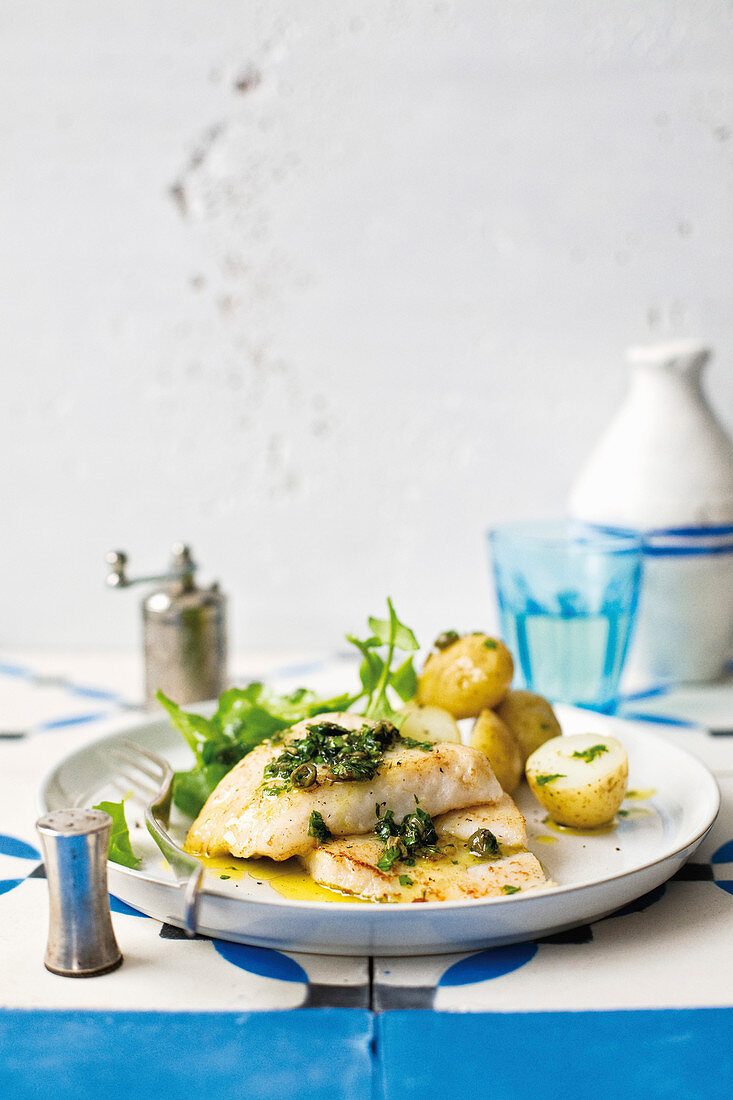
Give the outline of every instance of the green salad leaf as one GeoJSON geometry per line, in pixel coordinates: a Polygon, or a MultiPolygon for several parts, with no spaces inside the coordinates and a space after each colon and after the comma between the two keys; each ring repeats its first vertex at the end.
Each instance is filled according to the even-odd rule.
{"type": "Polygon", "coordinates": [[[108,859],[123,866],[135,869],[141,865],[141,859],[135,856],[131,845],[128,828],[125,816],[124,799],[118,803],[103,801],[93,807],[109,814],[113,821],[110,835],[108,859]]]}
{"type": "Polygon", "coordinates": [[[305,688],[281,695],[258,681],[241,688],[231,688],[220,697],[216,711],[211,718],[185,711],[159,691],[157,698],[191,749],[196,761],[192,769],[175,773],[172,799],[176,806],[189,816],[197,816],[208,797],[231,768],[263,741],[277,737],[285,730],[299,722],[322,713],[359,710],[365,717],[399,724],[401,719],[392,703],[396,700],[408,702],[417,693],[417,677],[413,664],[413,654],[419,647],[413,631],[398,619],[392,603],[388,598],[388,619],[368,619],[370,634],[363,640],[347,634],[347,639],[362,655],[359,671],[360,690],[325,699],[305,688]],[[394,670],[392,666],[397,651],[409,654],[394,670]]]}
{"type": "Polygon", "coordinates": [[[363,658],[359,672],[366,704],[363,712],[366,718],[395,720],[398,716],[390,698],[390,691],[394,692],[403,703],[413,698],[417,690],[417,676],[414,669],[412,656],[407,657],[395,670],[391,667],[396,650],[413,654],[419,647],[413,631],[399,620],[390,599],[387,599],[389,618],[383,620],[369,617],[368,624],[372,634],[362,641],[351,634],[346,639],[361,652],[363,658]],[[386,654],[376,651],[386,648],[386,654]]]}
{"type": "Polygon", "coordinates": [[[173,801],[177,807],[190,816],[197,816],[209,796],[224,776],[246,755],[259,744],[302,720],[320,713],[346,709],[352,698],[344,694],[326,700],[303,688],[281,696],[257,681],[244,688],[233,688],[221,695],[215,715],[209,719],[184,711],[161,692],[157,694],[158,700],[167,711],[174,726],[182,735],[194,754],[195,764],[192,769],[174,774],[173,801]]]}

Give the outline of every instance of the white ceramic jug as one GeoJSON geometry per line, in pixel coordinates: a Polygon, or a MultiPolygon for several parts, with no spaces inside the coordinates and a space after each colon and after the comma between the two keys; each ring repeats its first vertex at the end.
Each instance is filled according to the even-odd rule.
{"type": "Polygon", "coordinates": [[[632,348],[628,354],[633,367],[631,387],[624,403],[599,442],[571,492],[569,508],[572,516],[596,525],[629,529],[642,533],[645,540],[645,570],[638,618],[627,668],[634,685],[712,679],[723,673],[733,643],[733,444],[712,411],[701,388],[702,371],[711,354],[705,346],[687,341],[632,348]]]}

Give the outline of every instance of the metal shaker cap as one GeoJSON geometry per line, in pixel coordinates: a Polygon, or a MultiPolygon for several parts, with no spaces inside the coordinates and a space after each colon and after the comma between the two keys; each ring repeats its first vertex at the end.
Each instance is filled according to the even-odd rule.
{"type": "Polygon", "coordinates": [[[107,856],[112,819],[106,812],[83,808],[73,808],[49,812],[35,823],[41,842],[49,890],[49,931],[45,959],[46,968],[56,974],[73,977],[91,977],[111,971],[121,964],[122,956],[112,928],[107,883],[107,856]]]}

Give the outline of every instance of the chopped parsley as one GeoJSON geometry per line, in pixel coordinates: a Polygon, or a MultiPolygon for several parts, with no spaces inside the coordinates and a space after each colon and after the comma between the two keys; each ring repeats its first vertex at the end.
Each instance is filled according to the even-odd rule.
{"type": "Polygon", "coordinates": [[[559,773],[553,774],[542,774],[534,776],[534,782],[539,786],[544,786],[560,778],[565,778],[566,776],[559,773]]]}
{"type": "Polygon", "coordinates": [[[407,748],[419,749],[425,752],[433,751],[435,745],[431,742],[422,742],[408,736],[400,736],[400,743],[407,748]]]}
{"type": "Polygon", "coordinates": [[[572,758],[581,759],[588,763],[592,762],[599,756],[609,751],[606,745],[601,744],[597,744],[585,750],[572,752],[572,758]]]}
{"type": "Polygon", "coordinates": [[[490,650],[495,650],[499,647],[497,643],[494,639],[488,638],[484,640],[483,645],[486,648],[490,650]]]}
{"type": "Polygon", "coordinates": [[[280,754],[265,767],[263,777],[267,784],[261,789],[268,794],[276,794],[298,787],[312,786],[318,782],[315,765],[322,764],[328,769],[327,778],[338,781],[369,780],[376,774],[385,752],[394,745],[398,745],[430,752],[436,747],[430,742],[421,742],[409,737],[402,737],[392,722],[380,721],[375,726],[365,723],[359,730],[350,730],[334,722],[326,720],[308,725],[304,736],[288,743],[280,754]]]}
{"type": "Polygon", "coordinates": [[[325,843],[332,838],[332,834],[324,823],[322,816],[319,811],[312,811],[309,820],[308,835],[316,839],[321,843],[325,843]]]}
{"type": "Polygon", "coordinates": [[[501,887],[502,894],[511,895],[521,891],[521,887],[506,884],[501,887]]]}
{"type": "Polygon", "coordinates": [[[397,843],[385,848],[384,853],[377,862],[376,866],[380,870],[386,872],[390,871],[393,865],[401,857],[401,849],[397,843]]]}
{"type": "Polygon", "coordinates": [[[307,726],[305,736],[289,742],[278,756],[266,766],[263,773],[265,780],[281,780],[284,789],[292,789],[294,774],[308,764],[325,766],[330,773],[329,778],[342,781],[373,779],[384,754],[399,738],[398,730],[389,722],[383,720],[373,727],[365,723],[359,730],[349,730],[335,722],[321,721],[307,726]]]}
{"type": "Polygon", "coordinates": [[[399,874],[399,884],[404,887],[414,885],[413,880],[406,874],[399,874]]]}
{"type": "Polygon", "coordinates": [[[399,824],[395,821],[393,810],[387,810],[382,817],[377,813],[378,820],[375,826],[375,834],[385,845],[385,849],[376,866],[383,871],[389,871],[398,859],[402,859],[410,866],[414,865],[414,855],[429,854],[440,852],[437,846],[438,838],[431,816],[419,807],[416,797],[416,807],[414,811],[406,815],[399,824]]]}

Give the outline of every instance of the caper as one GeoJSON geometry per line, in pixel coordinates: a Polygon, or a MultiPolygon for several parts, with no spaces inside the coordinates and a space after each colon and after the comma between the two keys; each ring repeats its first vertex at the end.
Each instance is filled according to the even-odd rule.
{"type": "Polygon", "coordinates": [[[468,843],[470,853],[480,858],[494,858],[500,855],[500,851],[499,844],[496,837],[489,829],[482,828],[475,831],[470,837],[468,843]]]}
{"type": "Polygon", "coordinates": [[[434,643],[434,648],[442,651],[447,649],[459,640],[459,634],[454,630],[450,630],[442,633],[436,639],[434,643]]]}
{"type": "Polygon", "coordinates": [[[406,858],[408,854],[408,849],[402,839],[396,836],[391,836],[386,843],[386,848],[389,849],[397,848],[399,850],[401,858],[406,858]]]}
{"type": "Polygon", "coordinates": [[[311,786],[315,783],[317,776],[317,770],[314,764],[310,763],[303,763],[293,771],[291,778],[293,785],[302,788],[307,788],[311,786]]]}

